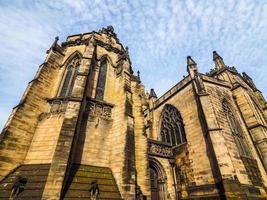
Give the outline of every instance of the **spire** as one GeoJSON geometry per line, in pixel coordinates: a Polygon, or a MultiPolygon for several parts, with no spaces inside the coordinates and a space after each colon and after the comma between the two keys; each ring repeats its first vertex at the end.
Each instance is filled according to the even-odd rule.
{"type": "Polygon", "coordinates": [[[197,63],[190,57],[192,56],[187,56],[187,70],[189,74],[193,79],[198,72],[197,65],[197,63]]]}
{"type": "Polygon", "coordinates": [[[153,97],[153,98],[157,98],[157,96],[153,88],[151,89],[150,90],[149,99],[153,97]]]}
{"type": "Polygon", "coordinates": [[[213,51],[213,60],[215,63],[215,68],[218,70],[224,67],[225,67],[224,61],[223,60],[221,56],[215,51],[213,51]]]}
{"type": "Polygon", "coordinates": [[[137,78],[139,83],[141,83],[140,75],[140,71],[138,69],[137,74],[137,78]]]}
{"type": "Polygon", "coordinates": [[[189,74],[189,75],[193,81],[195,86],[196,86],[196,91],[199,95],[202,94],[206,94],[205,88],[203,82],[202,77],[199,73],[198,71],[197,64],[191,57],[192,56],[188,56],[187,59],[187,70],[189,74]]]}
{"type": "Polygon", "coordinates": [[[49,50],[47,50],[47,52],[48,54],[51,50],[59,52],[61,54],[63,54],[63,48],[61,47],[57,44],[59,39],[59,38],[60,37],[56,36],[54,41],[51,46],[49,50]]]}
{"type": "Polygon", "coordinates": [[[190,66],[197,65],[195,61],[193,60],[191,56],[187,56],[187,66],[189,67],[190,66]]]}
{"type": "Polygon", "coordinates": [[[52,50],[56,49],[57,43],[59,39],[59,38],[60,37],[56,36],[54,41],[51,47],[51,49],[54,49],[52,50]]]}

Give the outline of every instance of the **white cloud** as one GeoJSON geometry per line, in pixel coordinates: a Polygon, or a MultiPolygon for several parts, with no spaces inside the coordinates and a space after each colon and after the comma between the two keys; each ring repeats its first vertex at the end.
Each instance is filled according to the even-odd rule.
{"type": "Polygon", "coordinates": [[[200,71],[205,72],[213,67],[212,58],[212,51],[217,50],[224,58],[226,64],[236,66],[239,70],[248,72],[262,91],[267,97],[267,81],[264,77],[267,71],[267,59],[266,55],[267,49],[267,1],[237,0],[176,1],[148,0],[122,1],[118,0],[112,1],[107,0],[89,1],[78,0],[40,1],[26,1],[0,2],[0,40],[1,46],[0,53],[1,57],[0,64],[0,77],[1,89],[0,108],[2,115],[0,119],[0,124],[4,124],[11,109],[19,100],[28,82],[33,76],[39,64],[43,62],[46,48],[48,49],[55,36],[59,34],[61,41],[68,35],[99,29],[111,23],[123,44],[130,47],[130,53],[134,67],[140,70],[143,81],[147,87],[155,87],[158,96],[168,89],[186,73],[186,56],[191,54],[199,66],[200,71]],[[155,80],[161,80],[155,84],[155,80]]]}

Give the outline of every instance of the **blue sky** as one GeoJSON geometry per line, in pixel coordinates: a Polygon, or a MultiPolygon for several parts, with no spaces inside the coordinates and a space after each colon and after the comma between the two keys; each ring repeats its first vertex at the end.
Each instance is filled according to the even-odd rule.
{"type": "Polygon", "coordinates": [[[3,126],[13,107],[17,105],[28,83],[33,77],[39,65],[45,60],[45,52],[58,34],[62,43],[68,35],[98,30],[103,26],[112,25],[120,40],[125,46],[129,46],[130,55],[135,71],[140,70],[141,78],[147,89],[154,88],[159,96],[181,79],[186,73],[186,56],[191,55],[197,63],[201,72],[206,72],[213,68],[212,51],[216,50],[223,57],[226,64],[230,66],[235,66],[240,72],[245,71],[252,77],[260,90],[267,98],[267,77],[267,0],[261,0],[209,0],[194,1],[170,0],[131,0],[127,1],[121,0],[110,1],[106,0],[87,1],[79,0],[61,0],[41,1],[21,0],[16,1],[8,0],[0,0],[0,86],[0,130],[3,126]]]}

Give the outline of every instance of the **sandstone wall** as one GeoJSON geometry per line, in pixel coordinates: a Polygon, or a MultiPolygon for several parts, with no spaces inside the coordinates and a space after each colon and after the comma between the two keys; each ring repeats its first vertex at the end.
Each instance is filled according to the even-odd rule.
{"type": "MultiPolygon", "coordinates": [[[[163,96],[161,97],[163,99],[161,104],[156,103],[156,107],[151,113],[153,121],[151,138],[158,140],[160,140],[160,117],[165,104],[170,104],[177,108],[181,114],[184,124],[185,132],[187,140],[187,144],[185,150],[187,152],[186,161],[187,169],[186,176],[188,177],[187,181],[183,183],[179,186],[181,190],[186,190],[184,185],[194,185],[199,186],[207,184],[214,184],[214,181],[209,158],[207,147],[204,136],[204,133],[201,126],[195,97],[193,89],[191,84],[187,78],[172,89],[174,91],[175,87],[179,88],[177,93],[175,93],[168,98],[163,96]]],[[[181,168],[186,164],[182,163],[178,154],[176,160],[176,165],[181,168]]],[[[168,162],[164,162],[163,165],[166,169],[170,170],[170,165],[168,162]]],[[[172,196],[174,196],[174,191],[170,188],[174,187],[168,187],[172,196]]],[[[183,193],[184,198],[189,194],[183,193]]],[[[172,175],[168,179],[172,180],[172,175]]],[[[160,99],[157,101],[161,101],[160,99]]]]}
{"type": "Polygon", "coordinates": [[[39,122],[35,131],[35,133],[29,149],[26,157],[24,163],[27,164],[36,164],[51,163],[58,139],[63,120],[63,117],[59,115],[55,115],[48,118],[46,118],[39,122]]]}
{"type": "Polygon", "coordinates": [[[59,71],[60,60],[62,59],[62,55],[57,52],[50,51],[44,63],[40,66],[36,75],[32,81],[31,81],[26,89],[20,102],[13,110],[6,124],[1,136],[2,138],[0,142],[0,179],[2,178],[14,168],[19,165],[23,163],[32,140],[39,118],[40,114],[44,112],[48,109],[47,98],[51,98],[53,95],[52,89],[59,71]]]}

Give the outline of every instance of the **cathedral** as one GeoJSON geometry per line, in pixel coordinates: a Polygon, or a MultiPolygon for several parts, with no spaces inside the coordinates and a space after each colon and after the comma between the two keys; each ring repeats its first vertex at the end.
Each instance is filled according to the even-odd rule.
{"type": "Polygon", "coordinates": [[[68,36],[65,42],[59,44],[57,37],[48,50],[45,60],[39,67],[35,76],[29,83],[18,105],[14,107],[0,135],[0,199],[27,199],[57,200],[62,199],[135,200],[147,200],[254,199],[267,199],[267,103],[249,75],[237,71],[235,67],[230,67],[225,64],[222,57],[214,50],[213,54],[214,68],[206,74],[199,72],[197,64],[189,55],[187,59],[187,75],[159,98],[153,88],[147,93],[138,73],[133,71],[128,49],[121,44],[111,25],[98,31],[68,36]]]}

